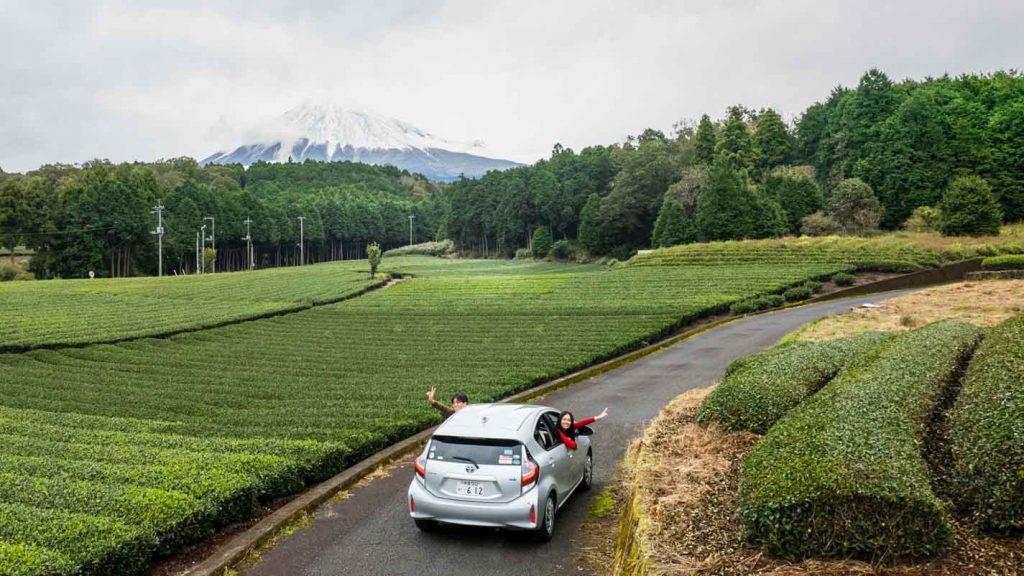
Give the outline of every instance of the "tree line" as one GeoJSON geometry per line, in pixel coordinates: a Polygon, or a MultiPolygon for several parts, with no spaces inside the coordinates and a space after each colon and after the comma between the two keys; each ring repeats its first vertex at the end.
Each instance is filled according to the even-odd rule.
{"type": "Polygon", "coordinates": [[[810,106],[789,125],[772,109],[753,110],[734,105],[716,122],[705,114],[696,125],[680,124],[672,135],[649,129],[614,146],[586,148],[578,154],[556,145],[550,158],[530,166],[454,183],[447,231],[463,250],[510,255],[518,248],[529,246],[540,227],[556,240],[574,242],[592,255],[626,256],[636,249],[699,241],[766,237],[794,234],[860,233],[878,228],[890,230],[927,221],[949,233],[983,233],[998,229],[998,222],[1024,220],[1024,77],[1015,71],[894,82],[879,70],[869,70],[854,88],[837,87],[825,101],[810,106]],[[958,215],[950,213],[946,227],[926,215],[974,203],[986,217],[978,225],[958,226],[958,215]],[[974,202],[958,198],[964,194],[977,196],[974,202]]]}
{"type": "Polygon", "coordinates": [[[775,110],[732,106],[716,121],[706,114],[696,123],[679,123],[670,135],[650,128],[617,144],[573,150],[556,144],[549,157],[530,165],[442,185],[398,169],[345,162],[201,166],[189,158],[117,165],[98,160],[79,166],[49,165],[25,174],[0,174],[0,250],[23,245],[36,251],[31,267],[38,277],[82,277],[91,269],[104,277],[156,273],[155,205],[165,205],[164,273],[194,271],[196,234],[206,216],[216,219],[217,270],[246,267],[245,219],[251,219],[257,267],[289,265],[298,262],[299,216],[303,217],[307,262],[365,257],[365,244],[377,241],[384,250],[409,243],[409,216],[413,217],[413,242],[451,239],[464,254],[511,257],[519,250],[564,257],[575,252],[623,257],[638,249],[701,241],[782,236],[786,234],[857,234],[879,228],[937,229],[954,235],[998,232],[999,222],[1024,220],[1024,76],[1015,71],[894,82],[879,70],[869,70],[853,88],[838,87],[788,124],[775,110]]]}
{"type": "Polygon", "coordinates": [[[248,267],[245,219],[249,221],[256,268],[298,264],[299,258],[300,222],[306,263],[364,257],[366,244],[373,241],[385,248],[409,243],[409,216],[413,216],[413,241],[431,240],[445,214],[444,195],[438,185],[393,167],[379,167],[349,162],[327,163],[257,163],[246,169],[239,165],[198,165],[193,159],[182,158],[150,163],[112,164],[106,161],[90,161],[81,166],[48,165],[26,174],[0,174],[0,248],[12,251],[18,245],[35,250],[30,266],[36,277],[85,277],[90,270],[103,277],[157,274],[156,207],[163,205],[163,250],[164,274],[195,272],[197,235],[204,223],[207,248],[216,240],[215,258],[217,271],[240,270],[248,267]]]}

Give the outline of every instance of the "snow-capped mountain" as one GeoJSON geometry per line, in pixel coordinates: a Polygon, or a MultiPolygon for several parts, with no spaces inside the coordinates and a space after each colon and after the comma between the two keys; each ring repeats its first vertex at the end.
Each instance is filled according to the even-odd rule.
{"type": "Polygon", "coordinates": [[[321,161],[353,161],[379,165],[389,164],[441,181],[456,180],[461,173],[467,177],[479,177],[489,170],[500,170],[518,166],[515,162],[490,157],[482,142],[477,141],[465,143],[446,140],[397,119],[323,103],[306,103],[288,111],[280,117],[257,128],[256,142],[242,145],[230,152],[219,152],[202,160],[201,164],[215,163],[219,164],[240,163],[247,166],[258,161],[283,162],[289,159],[299,162],[309,159],[321,161]]]}

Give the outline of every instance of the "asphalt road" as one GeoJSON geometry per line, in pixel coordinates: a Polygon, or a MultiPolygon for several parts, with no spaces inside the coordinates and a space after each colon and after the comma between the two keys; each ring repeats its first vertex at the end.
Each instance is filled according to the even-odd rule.
{"type": "Polygon", "coordinates": [[[449,527],[428,535],[417,530],[406,512],[406,491],[413,473],[408,459],[389,475],[353,492],[349,499],[320,508],[315,522],[263,554],[261,560],[248,571],[248,576],[397,575],[547,576],[585,573],[575,563],[575,542],[590,501],[609,482],[628,445],[671,399],[691,388],[709,386],[719,380],[727,366],[737,358],[765,348],[806,323],[847,310],[862,303],[875,302],[910,292],[906,291],[820,303],[747,318],[712,329],[655,354],[544,397],[543,404],[572,410],[581,419],[609,406],[609,417],[595,425],[595,489],[575,496],[558,513],[554,541],[538,545],[519,534],[478,528],[449,527]]]}

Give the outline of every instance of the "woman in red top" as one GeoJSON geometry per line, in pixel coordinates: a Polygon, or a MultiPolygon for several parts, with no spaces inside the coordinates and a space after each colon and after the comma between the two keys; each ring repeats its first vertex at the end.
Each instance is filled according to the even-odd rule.
{"type": "Polygon", "coordinates": [[[559,434],[562,441],[568,449],[573,450],[577,449],[576,439],[579,429],[606,417],[609,412],[606,407],[599,415],[581,420],[576,422],[572,413],[567,411],[561,413],[560,417],[559,434]]]}

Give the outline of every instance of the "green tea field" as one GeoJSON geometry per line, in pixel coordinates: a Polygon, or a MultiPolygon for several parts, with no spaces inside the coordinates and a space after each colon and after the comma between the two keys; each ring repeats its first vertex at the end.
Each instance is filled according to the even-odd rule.
{"type": "MultiPolygon", "coordinates": [[[[258,502],[290,493],[335,473],[364,456],[439,420],[423,399],[425,390],[436,385],[442,395],[464,390],[475,403],[492,400],[631,349],[734,302],[857,267],[836,259],[709,263],[655,263],[609,267],[542,262],[450,260],[410,257],[386,260],[382,269],[413,275],[395,285],[348,300],[283,315],[159,338],[145,338],[79,347],[0,354],[0,573],[37,574],[137,573],[145,570],[153,558],[172,552],[226,524],[250,516],[258,502]]],[[[56,302],[78,299],[103,310],[103,296],[78,287],[90,282],[21,283],[17,296],[48,311],[24,315],[17,329],[5,324],[4,342],[53,342],[148,334],[144,318],[157,303],[164,308],[165,326],[199,326],[269,308],[338,297],[366,286],[365,262],[276,271],[267,282],[248,282],[258,273],[189,279],[132,280],[103,283],[124,313],[96,328],[67,322],[52,330],[43,325],[59,315],[56,302]]]]}

